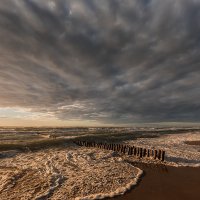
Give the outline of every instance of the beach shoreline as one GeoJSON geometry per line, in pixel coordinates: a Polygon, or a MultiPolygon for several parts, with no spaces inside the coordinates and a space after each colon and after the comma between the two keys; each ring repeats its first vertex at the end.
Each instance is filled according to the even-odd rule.
{"type": "Polygon", "coordinates": [[[176,167],[159,165],[135,163],[135,164],[140,166],[144,173],[137,185],[123,195],[121,196],[117,196],[110,199],[115,200],[170,200],[195,200],[199,199],[200,172],[200,167],[176,167]]]}
{"type": "MultiPolygon", "coordinates": [[[[46,198],[54,200],[67,198],[68,199],[99,199],[122,200],[168,200],[184,200],[188,199],[194,200],[199,199],[200,171],[200,150],[199,145],[200,137],[199,132],[192,133],[190,132],[182,134],[160,134],[159,137],[152,137],[152,133],[142,135],[137,138],[138,134],[132,133],[133,137],[128,133],[123,133],[123,140],[119,140],[121,133],[116,133],[115,137],[109,137],[109,133],[92,136],[90,132],[87,136],[68,133],[58,134],[59,130],[49,130],[44,135],[51,133],[52,137],[44,140],[39,137],[35,130],[25,134],[14,130],[14,133],[7,131],[1,135],[2,140],[1,144],[0,159],[0,196],[0,200],[15,199],[19,199],[23,200],[30,199],[46,198]],[[133,146],[142,149],[161,150],[166,152],[164,162],[158,158],[130,154],[128,150],[123,148],[123,152],[116,150],[116,146],[112,144],[133,146]],[[108,144],[107,148],[102,148],[102,146],[92,145],[94,141],[108,144]],[[78,145],[76,141],[85,141],[83,145],[78,145]],[[24,141],[20,139],[25,137],[24,141]]],[[[44,134],[44,130],[41,130],[41,134],[44,134]]]]}

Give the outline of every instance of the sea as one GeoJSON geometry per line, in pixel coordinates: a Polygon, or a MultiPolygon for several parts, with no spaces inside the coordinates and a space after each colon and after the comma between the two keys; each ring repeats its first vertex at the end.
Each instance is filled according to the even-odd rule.
{"type": "Polygon", "coordinates": [[[200,129],[193,127],[186,128],[180,127],[166,127],[162,128],[148,127],[66,127],[62,128],[42,127],[35,128],[31,127],[14,127],[10,128],[2,127],[0,129],[0,199],[19,199],[23,200],[30,199],[40,200],[45,199],[70,199],[80,200],[101,199],[123,194],[132,187],[137,184],[143,173],[142,169],[133,163],[140,163],[180,167],[200,167],[200,129]],[[140,158],[110,150],[94,147],[78,146],[75,141],[87,141],[99,143],[114,144],[121,144],[131,146],[135,146],[148,149],[160,149],[165,152],[165,158],[164,162],[150,158],[140,158]]]}

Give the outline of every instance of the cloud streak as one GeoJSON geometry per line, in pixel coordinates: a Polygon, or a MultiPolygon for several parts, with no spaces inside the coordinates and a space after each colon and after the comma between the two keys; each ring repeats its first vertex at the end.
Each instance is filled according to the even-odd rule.
{"type": "Polygon", "coordinates": [[[200,30],[200,0],[168,0],[164,1],[158,0],[95,0],[91,1],[87,0],[8,0],[0,4],[0,77],[0,107],[20,107],[30,109],[34,112],[54,113],[57,118],[63,120],[77,119],[82,120],[94,120],[105,123],[118,123],[178,121],[185,121],[200,122],[200,86],[199,82],[200,78],[200,38],[199,34],[200,30]]]}

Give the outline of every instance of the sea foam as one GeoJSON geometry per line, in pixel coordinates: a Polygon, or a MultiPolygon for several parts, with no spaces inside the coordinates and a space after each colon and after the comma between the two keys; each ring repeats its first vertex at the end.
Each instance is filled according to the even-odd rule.
{"type": "Polygon", "coordinates": [[[138,180],[142,173],[141,169],[135,167],[124,161],[118,153],[94,148],[76,147],[70,146],[63,149],[53,149],[43,150],[36,152],[31,152],[18,154],[14,157],[10,157],[0,160],[0,177],[6,177],[2,180],[0,198],[1,200],[12,199],[19,199],[23,200],[28,199],[41,199],[46,198],[54,200],[59,199],[75,199],[84,200],[101,199],[107,197],[111,197],[123,194],[133,186],[136,185],[138,180]],[[9,170],[5,175],[5,169],[9,170]]]}
{"type": "Polygon", "coordinates": [[[200,167],[200,146],[198,145],[191,145],[184,143],[187,141],[200,141],[200,132],[196,132],[192,133],[188,132],[188,133],[164,135],[156,138],[138,138],[137,140],[129,141],[128,144],[131,145],[140,146],[145,148],[149,148],[162,149],[166,151],[165,162],[166,165],[170,165],[178,167],[180,166],[199,167],[200,167]]]}

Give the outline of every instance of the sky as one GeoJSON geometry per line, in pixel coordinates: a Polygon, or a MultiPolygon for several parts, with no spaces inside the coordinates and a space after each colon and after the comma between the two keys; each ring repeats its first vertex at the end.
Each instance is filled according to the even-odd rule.
{"type": "Polygon", "coordinates": [[[1,0],[0,5],[0,126],[70,126],[127,125],[151,123],[200,123],[200,117],[200,0],[69,0],[1,0]]]}

